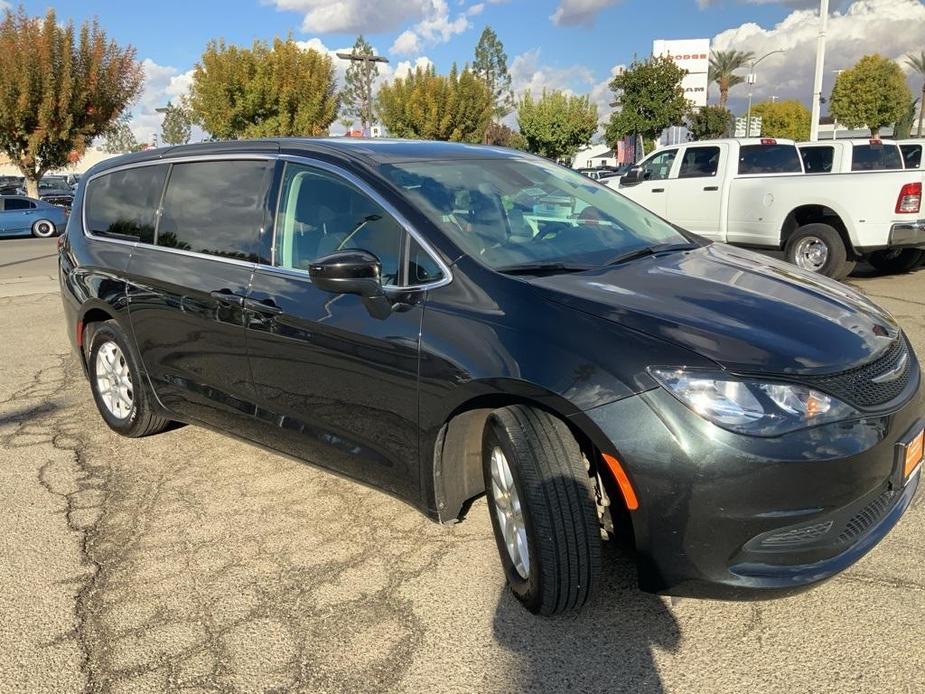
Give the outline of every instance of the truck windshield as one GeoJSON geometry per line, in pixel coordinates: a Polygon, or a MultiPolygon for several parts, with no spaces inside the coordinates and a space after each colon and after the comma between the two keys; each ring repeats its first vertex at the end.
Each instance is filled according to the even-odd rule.
{"type": "Polygon", "coordinates": [[[863,145],[854,145],[852,153],[852,171],[896,170],[903,168],[903,161],[898,147],[894,144],[865,144],[863,145]]]}
{"type": "Polygon", "coordinates": [[[690,240],[668,223],[612,190],[568,169],[537,159],[518,158],[390,163],[382,166],[383,173],[419,209],[466,253],[495,269],[538,263],[567,263],[585,265],[603,265],[611,258],[646,247],[688,245],[690,240]]]}
{"type": "Polygon", "coordinates": [[[743,145],[740,150],[738,174],[766,174],[803,173],[800,157],[796,146],[781,144],[761,144],[757,145],[743,145]]]}

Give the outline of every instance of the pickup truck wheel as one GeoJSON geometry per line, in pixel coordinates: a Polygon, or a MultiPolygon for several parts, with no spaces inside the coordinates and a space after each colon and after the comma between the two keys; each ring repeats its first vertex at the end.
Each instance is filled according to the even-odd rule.
{"type": "Polygon", "coordinates": [[[889,273],[895,273],[906,272],[916,267],[925,255],[925,251],[918,249],[889,249],[882,251],[877,251],[870,254],[868,261],[872,266],[881,271],[889,273]]]}
{"type": "Polygon", "coordinates": [[[847,250],[843,241],[837,231],[827,224],[813,223],[798,228],[788,239],[785,249],[786,259],[802,269],[840,279],[848,275],[855,264],[847,260],[847,250]]]}
{"type": "Polygon", "coordinates": [[[551,615],[580,607],[587,601],[597,582],[600,569],[601,542],[600,529],[591,482],[580,448],[566,425],[554,416],[540,410],[520,405],[499,409],[490,416],[483,438],[483,470],[492,525],[505,574],[515,596],[532,613],[551,615]]]}
{"type": "Polygon", "coordinates": [[[90,338],[87,364],[92,394],[100,414],[109,427],[123,436],[134,438],[157,433],[166,429],[171,421],[156,414],[152,400],[153,394],[149,393],[138,359],[129,340],[116,321],[111,320],[94,325],[90,338]]]}

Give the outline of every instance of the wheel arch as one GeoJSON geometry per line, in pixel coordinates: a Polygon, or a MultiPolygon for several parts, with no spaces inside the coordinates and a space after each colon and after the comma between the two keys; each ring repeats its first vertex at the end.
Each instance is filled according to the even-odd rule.
{"type": "Polygon", "coordinates": [[[92,331],[96,324],[114,319],[118,320],[117,312],[111,306],[100,300],[92,299],[83,305],[78,313],[76,329],[76,340],[82,366],[87,374],[87,348],[88,342],[86,338],[92,335],[92,331]]]}
{"type": "Polygon", "coordinates": [[[858,255],[850,238],[850,234],[844,221],[844,215],[833,207],[823,204],[814,203],[797,206],[786,216],[782,224],[780,246],[781,250],[785,249],[790,237],[800,228],[808,224],[815,223],[827,224],[836,230],[843,242],[849,259],[856,259],[858,255]]]}
{"type": "Polygon", "coordinates": [[[575,437],[582,451],[587,457],[594,471],[607,475],[606,466],[598,466],[601,446],[606,446],[606,438],[593,422],[565,398],[542,388],[517,381],[493,381],[493,392],[473,395],[460,402],[447,417],[440,428],[433,446],[431,464],[427,466],[426,483],[431,490],[437,520],[442,523],[453,523],[464,519],[472,503],[485,492],[482,464],[482,438],[490,416],[495,410],[514,405],[523,405],[545,411],[564,422],[575,437]]]}

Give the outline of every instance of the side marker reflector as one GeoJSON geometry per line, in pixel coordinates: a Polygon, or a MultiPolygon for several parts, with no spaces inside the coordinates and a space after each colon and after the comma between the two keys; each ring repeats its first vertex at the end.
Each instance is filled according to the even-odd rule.
{"type": "Polygon", "coordinates": [[[627,506],[628,510],[633,511],[639,509],[639,503],[634,490],[619,460],[615,457],[603,452],[602,457],[616,480],[620,488],[627,506]]]}

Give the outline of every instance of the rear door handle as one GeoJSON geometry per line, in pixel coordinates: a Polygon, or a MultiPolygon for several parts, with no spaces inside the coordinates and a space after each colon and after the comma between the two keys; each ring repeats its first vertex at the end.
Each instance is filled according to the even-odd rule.
{"type": "Polygon", "coordinates": [[[707,186],[702,189],[705,191],[718,191],[718,186],[707,186]]]}
{"type": "Polygon", "coordinates": [[[244,302],[244,297],[236,294],[227,289],[223,289],[209,292],[211,297],[219,302],[219,303],[231,305],[242,306],[244,302]]]}
{"type": "Polygon", "coordinates": [[[272,299],[267,299],[260,301],[253,299],[245,299],[243,302],[243,306],[247,309],[257,312],[270,315],[278,315],[283,313],[283,309],[276,304],[272,299]]]}
{"type": "Polygon", "coordinates": [[[663,193],[665,189],[663,188],[653,188],[651,192],[654,193],[663,193]]]}

